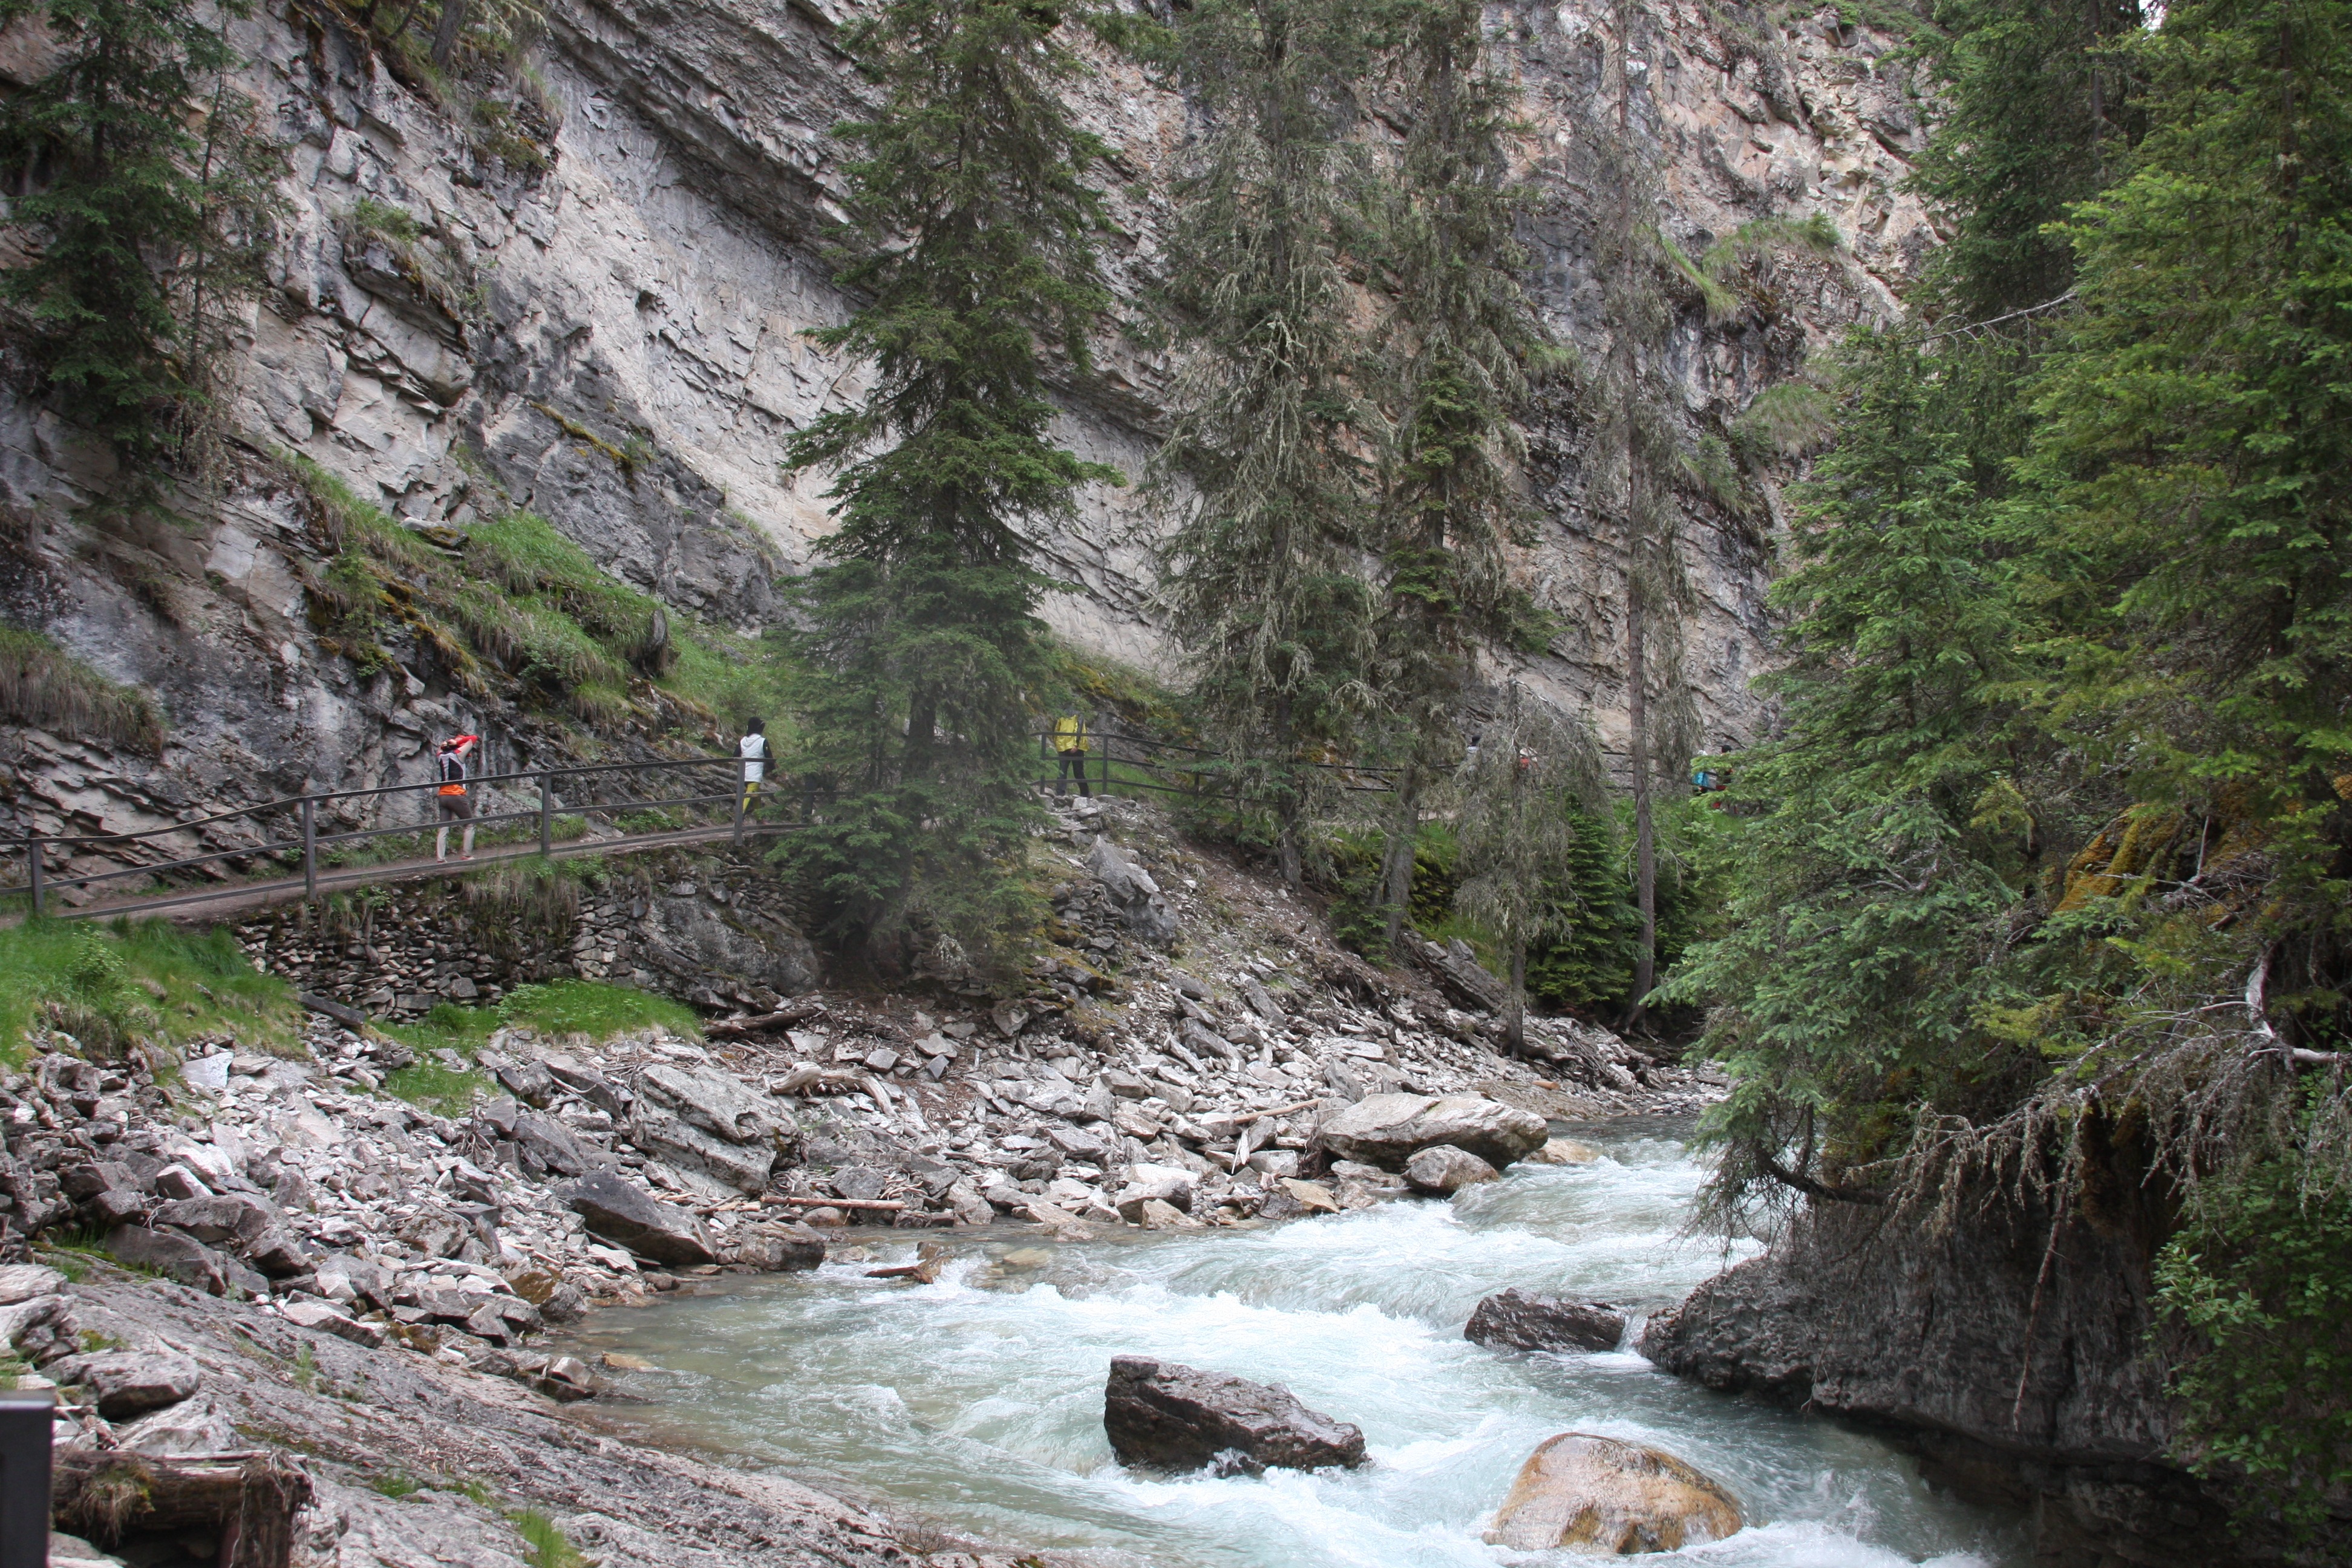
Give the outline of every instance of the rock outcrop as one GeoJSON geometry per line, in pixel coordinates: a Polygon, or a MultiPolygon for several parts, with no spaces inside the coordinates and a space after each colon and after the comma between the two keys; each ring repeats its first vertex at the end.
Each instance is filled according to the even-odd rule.
{"type": "MultiPolygon", "coordinates": [[[[2168,1463],[2177,1421],[2150,1340],[2151,1263],[2165,1219],[2155,1194],[2124,1184],[2066,1218],[2054,1239],[2049,1210],[2019,1205],[2011,1192],[1963,1196],[1964,1226],[1853,1205],[1827,1205],[1803,1215],[1769,1251],[1715,1278],[1645,1327],[1639,1350],[1664,1370],[1721,1389],[1746,1392],[1900,1433],[1938,1479],[2024,1510],[2032,1522],[2038,1561],[2057,1563],[2299,1561],[2263,1527],[2231,1528],[2229,1493],[2168,1463]]],[[[2337,1519],[2320,1552],[2352,1549],[2352,1529],[2337,1519]]]]}
{"type": "Polygon", "coordinates": [[[1122,1463],[1184,1472],[1213,1465],[1223,1472],[1256,1471],[1271,1467],[1307,1469],[1360,1465],[1366,1456],[1360,1429],[1308,1409],[1284,1387],[1140,1357],[1121,1356],[1112,1361],[1106,1391],[1105,1427],[1113,1450],[1122,1463]]]}
{"type": "Polygon", "coordinates": [[[1459,1095],[1437,1096],[1391,1093],[1369,1096],[1321,1123],[1317,1133],[1324,1147],[1337,1156],[1398,1171],[1419,1151],[1446,1144],[1465,1152],[1499,1169],[1546,1144],[1548,1131],[1544,1117],[1487,1099],[1459,1095]]]}
{"type": "Polygon", "coordinates": [[[1465,1338],[1481,1344],[1544,1352],[1604,1352],[1615,1350],[1623,1338],[1628,1322],[1625,1313],[1605,1302],[1578,1302],[1566,1298],[1543,1295],[1513,1288],[1481,1299],[1465,1328],[1465,1338]]]}
{"type": "Polygon", "coordinates": [[[1520,1552],[1566,1550],[1592,1554],[1629,1554],[1673,1551],[1728,1538],[1743,1526],[1738,1501],[1719,1484],[1678,1458],[1652,1447],[1586,1434],[1568,1433],[1545,1440],[1526,1461],[1485,1536],[1487,1542],[1520,1552]]]}
{"type": "Polygon", "coordinates": [[[583,1217],[591,1232],[654,1261],[688,1267],[716,1263],[719,1256],[707,1230],[690,1211],[653,1198],[641,1189],[611,1173],[600,1172],[584,1176],[561,1191],[561,1199],[583,1217]]]}

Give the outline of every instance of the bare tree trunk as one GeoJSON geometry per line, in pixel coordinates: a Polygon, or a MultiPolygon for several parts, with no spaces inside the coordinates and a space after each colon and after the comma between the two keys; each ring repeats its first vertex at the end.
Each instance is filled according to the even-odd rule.
{"type": "Polygon", "coordinates": [[[1526,981],[1527,941],[1523,933],[1513,942],[1509,968],[1509,987],[1506,1016],[1505,1040],[1507,1053],[1516,1059],[1525,1056],[1526,981]]]}
{"type": "Polygon", "coordinates": [[[1383,951],[1393,962],[1409,912],[1417,847],[1419,805],[1422,793],[1422,773],[1418,762],[1408,763],[1399,785],[1396,811],[1385,851],[1381,884],[1386,910],[1383,951]]]}
{"type": "Polygon", "coordinates": [[[446,71],[467,21],[468,0],[443,0],[442,5],[431,48],[431,59],[436,69],[446,71]]]}
{"type": "Polygon", "coordinates": [[[1618,355],[1622,380],[1623,445],[1622,448],[1628,622],[1626,642],[1630,757],[1636,830],[1636,893],[1641,922],[1632,995],[1624,1022],[1629,1028],[1643,1017],[1643,999],[1654,984],[1655,913],[1655,854],[1646,669],[1646,530],[1638,463],[1637,358],[1633,302],[1635,256],[1631,169],[1634,150],[1631,119],[1632,7],[1628,0],[1617,0],[1614,16],[1617,49],[1615,89],[1620,154],[1628,166],[1620,186],[1618,355]]]}

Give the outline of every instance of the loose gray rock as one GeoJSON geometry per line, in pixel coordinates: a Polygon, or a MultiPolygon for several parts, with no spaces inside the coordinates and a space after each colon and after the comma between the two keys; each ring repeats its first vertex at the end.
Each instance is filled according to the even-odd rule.
{"type": "Polygon", "coordinates": [[[184,1284],[218,1296],[227,1287],[223,1258],[207,1247],[179,1232],[155,1230],[137,1226],[121,1226],[108,1235],[106,1247],[110,1256],[127,1266],[152,1269],[184,1284]]]}
{"type": "Polygon", "coordinates": [[[168,1202],[154,1209],[150,1223],[177,1228],[209,1245],[241,1244],[258,1237],[278,1219],[274,1207],[260,1199],[243,1194],[224,1194],[168,1202]]]}
{"type": "Polygon", "coordinates": [[[1161,947],[1173,941],[1181,927],[1167,905],[1156,882],[1144,868],[1108,838],[1097,838],[1088,857],[1088,868],[1097,877],[1129,931],[1143,941],[1161,947]]]}
{"type": "Polygon", "coordinates": [[[44,1373],[58,1384],[84,1386],[91,1391],[99,1414],[109,1421],[121,1420],[186,1399],[202,1385],[202,1372],[195,1362],[185,1356],[131,1351],[110,1351],[68,1356],[47,1366],[44,1373]]]}
{"type": "Polygon", "coordinates": [[[1580,1302],[1512,1288],[1481,1300],[1465,1328],[1465,1338],[1484,1345],[1549,1352],[1578,1351],[1612,1352],[1622,1340],[1628,1320],[1623,1312],[1605,1302],[1580,1302]]]}
{"type": "Polygon", "coordinates": [[[1111,1362],[1106,1394],[1105,1427],[1119,1461],[1184,1472],[1210,1465],[1256,1472],[1271,1466],[1304,1469],[1360,1465],[1366,1456],[1360,1429],[1308,1409],[1285,1388],[1148,1358],[1121,1356],[1111,1362]]]}
{"type": "Polygon", "coordinates": [[[66,1285],[66,1277],[58,1269],[42,1265],[20,1264],[0,1267],[0,1307],[13,1306],[41,1297],[53,1295],[66,1285]]]}
{"type": "Polygon", "coordinates": [[[1420,1149],[1448,1143],[1499,1169],[1546,1143],[1549,1127],[1543,1116],[1477,1096],[1433,1096],[1392,1093],[1370,1095],[1324,1121],[1318,1131],[1324,1147],[1334,1155],[1398,1171],[1420,1149]]]}
{"type": "Polygon", "coordinates": [[[734,1144],[771,1143],[779,1129],[768,1103],[730,1075],[666,1062],[646,1068],[637,1080],[642,1095],[695,1128],[734,1144]]]}
{"type": "Polygon", "coordinates": [[[547,1068],[536,1061],[524,1061],[508,1065],[498,1069],[496,1077],[519,1100],[535,1108],[543,1108],[552,1100],[557,1091],[556,1080],[547,1068]]]}
{"type": "Polygon", "coordinates": [[[735,1262],[771,1272],[818,1268],[824,1261],[826,1250],[823,1237],[805,1225],[792,1225],[754,1229],[737,1242],[735,1262]]]}
{"type": "Polygon", "coordinates": [[[519,1150],[530,1155],[552,1173],[562,1176],[578,1176],[591,1170],[607,1168],[614,1163],[612,1155],[582,1142],[556,1118],[535,1111],[517,1117],[512,1135],[519,1150]]]}
{"type": "Polygon", "coordinates": [[[1498,1173],[1490,1163],[1454,1145],[1441,1144],[1416,1151],[1406,1162],[1403,1174],[1413,1190],[1432,1195],[1447,1196],[1469,1185],[1497,1180],[1498,1173]]]}
{"type": "Polygon", "coordinates": [[[139,1416],[116,1430],[117,1442],[123,1450],[160,1457],[190,1457],[232,1452],[247,1446],[235,1431],[232,1415],[212,1394],[203,1394],[139,1416]]]}
{"type": "Polygon", "coordinates": [[[655,1198],[612,1173],[596,1171],[559,1189],[558,1197],[581,1215],[593,1233],[656,1262],[689,1267],[719,1262],[718,1252],[702,1223],[691,1212],[655,1198]]]}

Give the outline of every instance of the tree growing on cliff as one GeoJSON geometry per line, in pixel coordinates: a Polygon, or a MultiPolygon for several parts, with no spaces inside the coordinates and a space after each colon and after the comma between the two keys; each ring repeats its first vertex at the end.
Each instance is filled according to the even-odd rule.
{"type": "Polygon", "coordinates": [[[1053,444],[1045,380],[1048,355],[1085,367],[1089,330],[1107,302],[1095,253],[1103,205],[1086,175],[1103,148],[1072,121],[1061,91],[1081,70],[1059,13],[1021,0],[893,0],[843,39],[882,98],[874,118],[840,129],[862,154],[845,167],[856,250],[840,280],[866,303],[818,341],[871,364],[874,380],[860,405],[824,415],[791,441],[792,468],[832,467],[839,529],[820,546],[826,563],[802,583],[801,767],[835,789],[818,822],[782,852],[818,891],[829,927],[887,963],[977,952],[1028,910],[1008,865],[1033,811],[1025,784],[1034,768],[1031,721],[1053,684],[1036,605],[1052,583],[1035,565],[1030,531],[1068,516],[1080,486],[1121,478],[1053,444]]]}
{"type": "Polygon", "coordinates": [[[1526,395],[1528,368],[1547,358],[1521,279],[1528,260],[1513,232],[1523,204],[1511,183],[1504,140],[1510,127],[1511,88],[1484,59],[1483,7],[1474,0],[1420,0],[1402,15],[1397,71],[1411,121],[1379,209],[1387,300],[1380,380],[1390,437],[1381,479],[1381,583],[1382,612],[1372,671],[1380,705],[1402,731],[1402,756],[1381,872],[1385,948],[1393,952],[1407,913],[1419,824],[1427,788],[1454,771],[1462,755],[1463,700],[1478,644],[1507,634],[1510,599],[1503,556],[1505,543],[1524,536],[1529,514],[1514,471],[1522,446],[1511,417],[1526,395]]]}
{"type": "Polygon", "coordinates": [[[0,273],[0,296],[25,310],[36,330],[43,375],[67,414],[137,457],[177,452],[212,395],[211,364],[221,350],[228,303],[259,286],[276,204],[270,189],[282,160],[255,129],[253,104],[226,79],[239,61],[222,33],[224,20],[250,11],[244,0],[202,11],[175,0],[0,0],[0,26],[37,17],[55,52],[41,79],[0,101],[0,152],[20,174],[8,216],[26,239],[30,258],[0,273]]]}
{"type": "Polygon", "coordinates": [[[1338,0],[1203,0],[1178,17],[1171,58],[1208,123],[1180,180],[1167,250],[1182,363],[1169,437],[1155,460],[1156,490],[1177,521],[1161,552],[1160,597],[1190,662],[1195,700],[1212,734],[1234,760],[1232,775],[1244,800],[1270,815],[1282,876],[1295,887],[1301,877],[1299,830],[1318,776],[1315,763],[1351,736],[1363,707],[1375,599],[1358,561],[1375,542],[1373,467],[1383,432],[1360,387],[1370,357],[1342,261],[1363,237],[1366,195],[1361,150],[1349,137],[1379,18],[1338,0]]]}

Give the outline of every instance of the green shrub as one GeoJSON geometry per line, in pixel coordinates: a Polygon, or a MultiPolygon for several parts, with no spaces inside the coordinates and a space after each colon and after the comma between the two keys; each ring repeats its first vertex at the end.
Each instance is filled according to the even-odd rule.
{"type": "Polygon", "coordinates": [[[226,931],[190,933],[162,921],[97,924],[43,919],[0,930],[0,1058],[21,1060],[28,1028],[60,1026],[100,1051],[119,1051],[141,1040],[169,1047],[223,1031],[259,1047],[288,1045],[299,1038],[302,1016],[290,985],[255,970],[226,931]]]}

